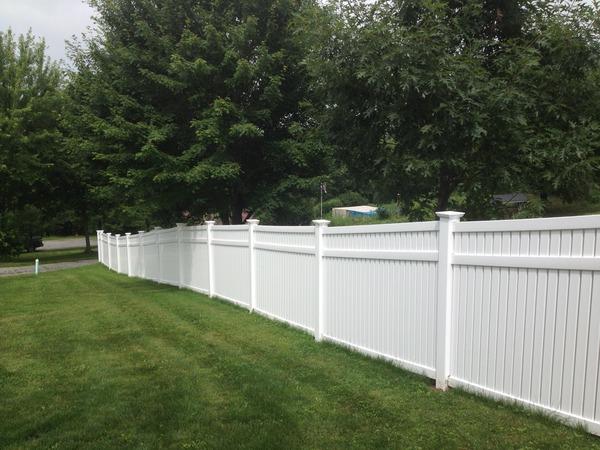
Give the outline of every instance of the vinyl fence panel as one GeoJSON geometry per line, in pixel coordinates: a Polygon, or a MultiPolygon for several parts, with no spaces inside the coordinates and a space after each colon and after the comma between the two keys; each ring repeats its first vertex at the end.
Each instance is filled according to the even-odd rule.
{"type": "Polygon", "coordinates": [[[397,362],[410,369],[431,376],[435,375],[435,327],[437,264],[437,222],[424,223],[342,227],[330,228],[325,231],[326,310],[325,317],[325,337],[338,343],[397,362]]]}
{"type": "Polygon", "coordinates": [[[116,271],[117,269],[118,258],[117,251],[117,238],[118,237],[109,235],[108,237],[109,245],[109,268],[112,270],[116,271]]]}
{"type": "Polygon", "coordinates": [[[207,232],[207,226],[198,226],[194,227],[187,227],[182,230],[182,244],[181,248],[182,254],[182,286],[204,293],[209,293],[209,278],[207,232]]]}
{"type": "Polygon", "coordinates": [[[313,226],[291,227],[258,226],[255,231],[256,265],[257,311],[313,333],[317,325],[317,292],[318,286],[315,251],[315,230],[313,226]]]}
{"type": "Polygon", "coordinates": [[[117,270],[119,273],[126,274],[128,273],[128,260],[126,236],[117,236],[117,270]]]}
{"type": "Polygon", "coordinates": [[[454,268],[455,292],[454,296],[452,370],[450,383],[499,397],[519,400],[576,421],[597,427],[600,417],[599,377],[600,321],[600,271],[599,220],[582,217],[492,222],[464,222],[456,226],[454,253],[455,264],[454,268]]]}
{"type": "Polygon", "coordinates": [[[144,278],[156,281],[159,281],[160,273],[158,238],[158,231],[150,231],[152,232],[145,233],[142,239],[143,265],[144,267],[144,278]]]}
{"type": "Polygon", "coordinates": [[[179,282],[178,241],[177,229],[157,230],[158,253],[160,258],[160,282],[173,285],[178,286],[179,282]]]}
{"type": "Polygon", "coordinates": [[[248,307],[250,306],[250,261],[249,244],[248,225],[238,225],[224,226],[213,226],[211,233],[211,244],[213,248],[214,280],[214,294],[221,297],[248,307]]]}

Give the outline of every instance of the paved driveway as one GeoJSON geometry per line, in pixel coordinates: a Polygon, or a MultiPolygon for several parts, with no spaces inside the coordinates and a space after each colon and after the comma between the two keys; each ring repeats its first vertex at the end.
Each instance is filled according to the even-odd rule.
{"type": "MultiPolygon", "coordinates": [[[[63,249],[78,248],[85,247],[85,237],[68,237],[70,238],[47,240],[43,240],[43,247],[38,248],[38,251],[56,250],[63,249]]],[[[90,237],[90,241],[92,246],[97,246],[97,239],[94,235],[94,237],[90,237]]]]}
{"type": "MultiPolygon", "coordinates": [[[[46,264],[40,264],[40,273],[73,268],[94,264],[98,262],[97,258],[96,259],[83,260],[67,262],[46,264]]],[[[0,277],[33,274],[33,264],[28,266],[10,267],[0,268],[0,277]]]]}

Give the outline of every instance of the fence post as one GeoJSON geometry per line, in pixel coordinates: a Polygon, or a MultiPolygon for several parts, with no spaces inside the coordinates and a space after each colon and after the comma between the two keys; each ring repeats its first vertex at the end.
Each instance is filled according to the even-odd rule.
{"type": "Polygon", "coordinates": [[[121,236],[120,234],[116,234],[115,237],[116,241],[115,242],[116,251],[117,265],[117,273],[120,273],[121,271],[121,264],[119,248],[119,237],[121,236]]]}
{"type": "Polygon", "coordinates": [[[137,232],[139,236],[138,240],[140,248],[139,251],[139,258],[141,267],[140,274],[141,278],[146,278],[145,265],[145,255],[144,244],[143,240],[145,231],[141,230],[137,232]]]}
{"type": "Polygon", "coordinates": [[[437,306],[436,331],[436,389],[446,390],[448,386],[448,378],[450,374],[451,342],[451,315],[453,287],[452,282],[453,231],[454,225],[464,214],[463,212],[445,211],[436,213],[439,218],[438,261],[437,306]]]}
{"type": "Polygon", "coordinates": [[[110,243],[112,232],[111,234],[110,232],[106,234],[107,238],[107,242],[108,260],[108,266],[109,270],[112,270],[112,262],[111,249],[110,247],[111,243],[110,243]]]}
{"type": "Polygon", "coordinates": [[[317,262],[318,295],[318,303],[317,314],[318,312],[317,327],[315,333],[315,338],[318,342],[322,340],[325,330],[325,313],[325,276],[323,256],[324,247],[323,232],[330,222],[331,221],[321,219],[312,221],[315,226],[315,254],[317,262]]]}
{"type": "Polygon", "coordinates": [[[162,261],[160,247],[160,233],[157,231],[161,230],[161,227],[155,225],[154,230],[156,233],[156,239],[157,252],[158,274],[158,282],[162,282],[162,261]]]}
{"type": "Polygon", "coordinates": [[[178,287],[181,288],[183,287],[183,245],[182,247],[183,232],[186,225],[185,223],[176,223],[177,231],[177,236],[178,268],[178,287]]]}
{"type": "Polygon", "coordinates": [[[245,221],[249,224],[249,245],[250,267],[250,312],[253,312],[256,307],[257,298],[256,297],[256,268],[255,235],[255,231],[256,227],[259,223],[259,219],[249,219],[245,221]]]}
{"type": "Polygon", "coordinates": [[[97,244],[98,260],[99,262],[104,263],[103,259],[102,246],[102,242],[101,242],[103,230],[96,230],[97,236],[97,244]]]}
{"type": "Polygon", "coordinates": [[[126,244],[127,264],[127,274],[129,277],[133,277],[131,268],[132,267],[131,262],[131,256],[130,239],[131,233],[125,233],[126,239],[126,244]]]}
{"type": "Polygon", "coordinates": [[[214,262],[213,258],[212,237],[212,229],[216,221],[206,221],[207,231],[207,244],[208,262],[209,284],[209,297],[214,297],[214,262]]]}

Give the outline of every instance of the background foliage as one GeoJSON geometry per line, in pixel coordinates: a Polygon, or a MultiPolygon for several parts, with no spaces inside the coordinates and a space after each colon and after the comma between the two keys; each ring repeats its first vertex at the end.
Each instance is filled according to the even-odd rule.
{"type": "Polygon", "coordinates": [[[0,36],[0,254],[18,252],[25,236],[63,228],[85,233],[97,226],[128,232],[180,221],[197,222],[213,216],[227,223],[239,223],[246,209],[266,223],[305,224],[319,214],[319,184],[327,182],[324,210],[353,203],[387,204],[377,220],[429,219],[437,209],[463,209],[469,219],[538,215],[555,202],[582,202],[597,197],[600,147],[600,7],[596,3],[522,0],[331,1],[325,4],[312,0],[162,0],[89,0],[97,11],[95,32],[70,45],[72,70],[64,70],[44,57],[44,43],[29,35],[15,39],[9,30],[0,36]],[[491,201],[494,194],[520,191],[531,195],[526,209],[509,210],[491,201]]]}

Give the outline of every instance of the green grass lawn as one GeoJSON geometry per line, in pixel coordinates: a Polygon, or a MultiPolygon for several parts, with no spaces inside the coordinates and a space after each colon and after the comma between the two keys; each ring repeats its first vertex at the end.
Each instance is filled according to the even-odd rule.
{"type": "Polygon", "coordinates": [[[118,275],[98,265],[33,276],[0,279],[0,448],[327,448],[600,448],[600,439],[533,413],[458,391],[439,392],[432,388],[432,381],[329,344],[316,343],[313,337],[215,299],[184,290],[118,275]]]}
{"type": "Polygon", "coordinates": [[[40,259],[40,264],[46,264],[62,262],[74,261],[97,258],[97,252],[94,248],[91,252],[86,252],[84,248],[77,248],[73,249],[68,249],[41,251],[27,253],[23,253],[16,257],[0,260],[0,267],[11,267],[33,265],[36,258],[40,259]]]}

